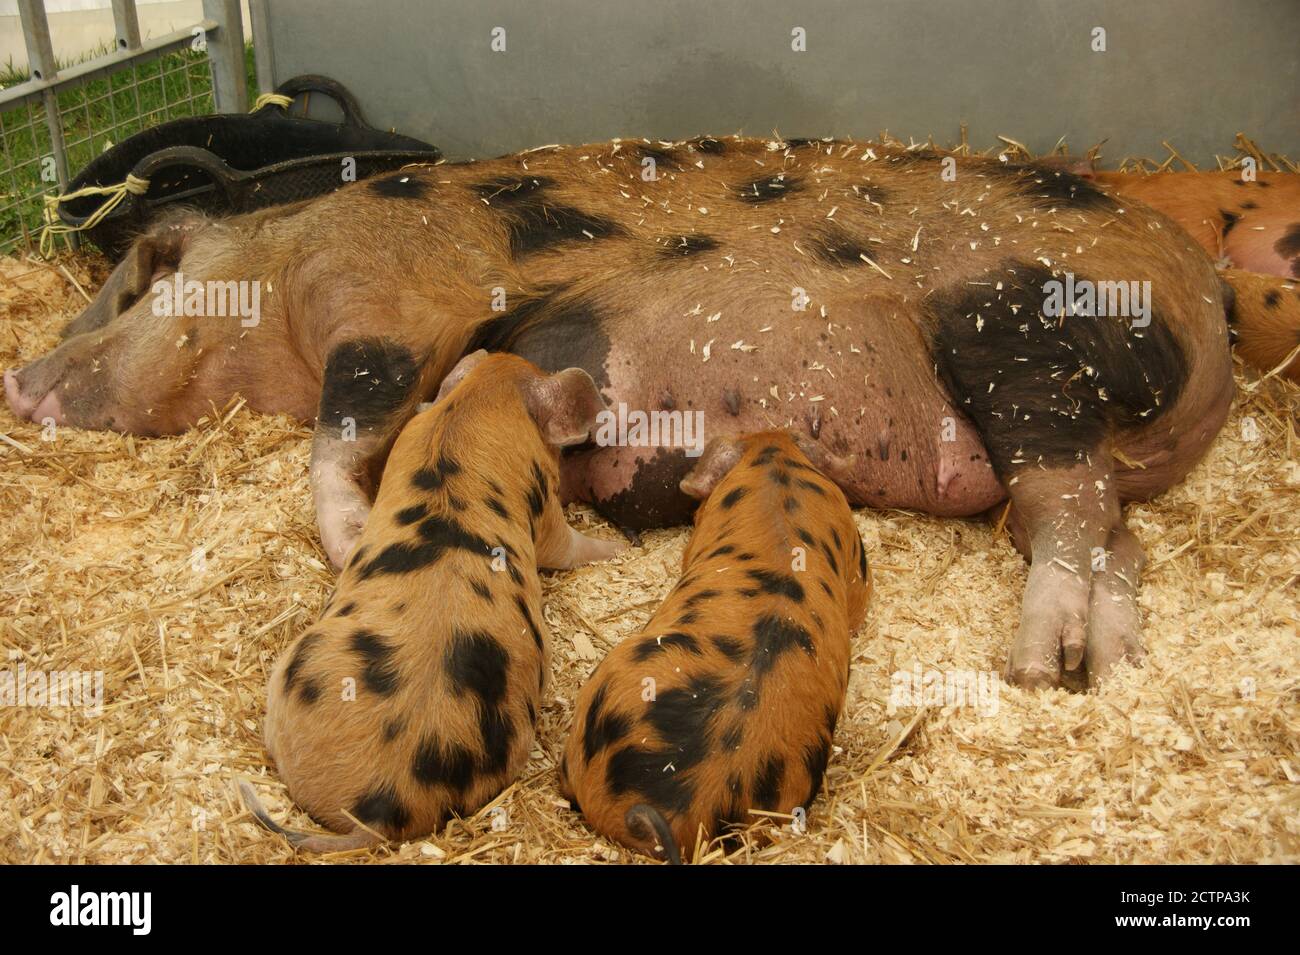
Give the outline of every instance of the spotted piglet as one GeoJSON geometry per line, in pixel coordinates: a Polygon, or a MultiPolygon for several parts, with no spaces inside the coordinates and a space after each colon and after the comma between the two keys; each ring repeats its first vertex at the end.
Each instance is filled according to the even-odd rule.
{"type": "Polygon", "coordinates": [[[696,511],[694,532],[683,557],[683,576],[643,631],[614,648],[581,690],[561,769],[561,787],[599,833],[646,853],[680,862],[679,846],[692,846],[700,832],[710,838],[726,825],[756,822],[749,810],[806,811],[819,791],[847,686],[851,636],[862,620],[871,591],[865,553],[845,498],[835,483],[816,470],[788,433],[774,430],[737,440],[716,438],[681,484],[684,493],[708,500],[696,511]]]}
{"type": "Polygon", "coordinates": [[[565,568],[611,556],[626,545],[587,538],[567,525],[558,496],[558,447],[584,443],[604,405],[589,374],[574,367],[549,376],[519,357],[476,352],[461,361],[443,383],[436,403],[405,426],[391,452],[371,516],[323,616],[280,658],[269,681],[266,744],[293,799],[318,822],[345,835],[311,835],[283,830],[272,822],[245,785],[246,802],[262,822],[309,850],[337,850],[423,835],[439,828],[450,814],[468,815],[492,799],[518,775],[530,752],[540,694],[548,674],[548,647],[537,567],[565,568]]]}

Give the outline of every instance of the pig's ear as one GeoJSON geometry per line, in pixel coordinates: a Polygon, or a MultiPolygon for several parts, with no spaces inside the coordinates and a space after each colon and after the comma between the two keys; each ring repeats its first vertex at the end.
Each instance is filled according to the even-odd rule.
{"type": "Polygon", "coordinates": [[[584,443],[596,427],[598,415],[608,409],[596,385],[590,375],[581,368],[571,367],[551,375],[541,375],[525,383],[525,400],[530,413],[537,424],[547,445],[563,447],[584,443]]]}
{"type": "Polygon", "coordinates": [[[435,401],[441,401],[453,389],[480,363],[490,354],[486,350],[480,349],[461,358],[443,380],[438,391],[435,401]]]}
{"type": "Polygon", "coordinates": [[[130,308],[151,289],[155,279],[177,270],[184,250],[184,237],[189,233],[180,233],[170,230],[162,230],[138,238],[129,248],[118,265],[114,269],[96,297],[81,314],[62,329],[60,336],[65,339],[104,327],[130,308]]]}
{"type": "Polygon", "coordinates": [[[732,437],[718,437],[711,440],[706,446],[699,460],[680,482],[679,486],[682,492],[691,497],[701,500],[706,499],[720,481],[739,461],[743,453],[743,447],[739,441],[732,437]]]}
{"type": "Polygon", "coordinates": [[[795,433],[791,435],[797,447],[817,470],[836,483],[843,485],[851,475],[856,458],[852,455],[846,456],[836,455],[827,450],[823,445],[803,434],[795,433]]]}
{"type": "Polygon", "coordinates": [[[1055,154],[1048,156],[1040,157],[1032,162],[1036,165],[1048,171],[1063,171],[1087,179],[1095,179],[1095,166],[1093,161],[1090,157],[1065,156],[1055,154]]]}

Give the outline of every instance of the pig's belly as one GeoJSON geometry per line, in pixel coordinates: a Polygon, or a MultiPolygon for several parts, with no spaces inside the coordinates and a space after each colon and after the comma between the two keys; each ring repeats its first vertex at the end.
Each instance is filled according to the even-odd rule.
{"type": "Polygon", "coordinates": [[[587,446],[565,456],[563,493],[566,499],[589,502],[622,527],[640,529],[687,522],[696,503],[681,493],[677,485],[695,461],[686,448],[700,449],[711,437],[785,427],[814,439],[831,455],[853,462],[839,483],[853,506],[909,508],[941,516],[966,516],[984,511],[1006,497],[970,422],[953,407],[934,376],[928,352],[912,338],[823,329],[824,323],[793,325],[742,338],[700,322],[701,328],[670,336],[647,335],[611,345],[602,368],[593,369],[613,412],[595,447],[587,446]],[[648,426],[638,433],[638,411],[648,426]],[[713,339],[706,361],[703,345],[713,339]],[[657,411],[658,434],[650,425],[657,411]]]}

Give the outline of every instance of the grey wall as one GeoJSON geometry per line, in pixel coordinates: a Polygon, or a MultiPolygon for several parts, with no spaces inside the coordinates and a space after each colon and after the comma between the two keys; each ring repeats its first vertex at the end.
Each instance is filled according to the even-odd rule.
{"type": "Polygon", "coordinates": [[[1103,139],[1110,164],[1129,154],[1163,158],[1166,138],[1194,162],[1230,154],[1234,134],[1243,130],[1265,148],[1300,157],[1300,0],[550,0],[269,0],[276,80],[307,72],[330,74],[356,92],[372,123],[429,139],[451,158],[483,157],[543,144],[623,137],[676,138],[703,133],[874,136],[883,128],[900,137],[956,142],[963,120],[977,149],[994,144],[1000,132],[1045,153],[1064,134],[1074,154],[1103,139]],[[492,53],[489,34],[495,25],[506,28],[507,52],[492,53]],[[1090,30],[1106,27],[1108,51],[1092,52],[1090,30]],[[791,51],[791,29],[807,30],[807,53],[791,51]]]}

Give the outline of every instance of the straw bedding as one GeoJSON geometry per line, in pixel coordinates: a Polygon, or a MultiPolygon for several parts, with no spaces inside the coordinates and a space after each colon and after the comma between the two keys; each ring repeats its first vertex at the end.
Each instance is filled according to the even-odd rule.
{"type": "MultiPolygon", "coordinates": [[[[1209,455],[1181,487],[1127,514],[1151,558],[1141,595],[1149,657],[1141,669],[1126,669],[1100,694],[1030,693],[1002,686],[996,706],[890,706],[891,674],[902,669],[999,671],[1015,625],[1026,566],[1004,537],[987,524],[863,510],[856,517],[874,567],[876,593],[866,622],[854,639],[852,676],[826,784],[801,834],[781,817],[758,820],[736,847],[699,847],[697,857],[712,862],[1295,862],[1300,855],[1300,644],[1297,640],[1297,578],[1300,572],[1299,388],[1241,372],[1233,415],[1209,455]]],[[[0,669],[103,671],[103,713],[44,706],[0,707],[0,862],[291,862],[288,845],[257,827],[239,802],[235,781],[248,778],[278,817],[310,829],[268,766],[259,735],[268,672],[277,655],[322,607],[334,579],[319,548],[307,478],[309,432],[286,419],[254,416],[235,401],[178,438],[150,440],[64,429],[45,442],[39,426],[0,416],[0,669]]],[[[333,857],[345,862],[559,862],[644,861],[592,835],[558,795],[554,775],[577,689],[609,647],[638,630],[677,576],[686,530],[647,534],[644,546],[609,564],[545,577],[546,615],[554,640],[553,679],[528,770],[493,805],[423,841],[333,857]]],[[[0,259],[0,367],[40,356],[107,274],[102,259],[68,256],[53,263],[0,259]]],[[[573,510],[579,525],[600,523],[590,511],[573,510]]]]}

